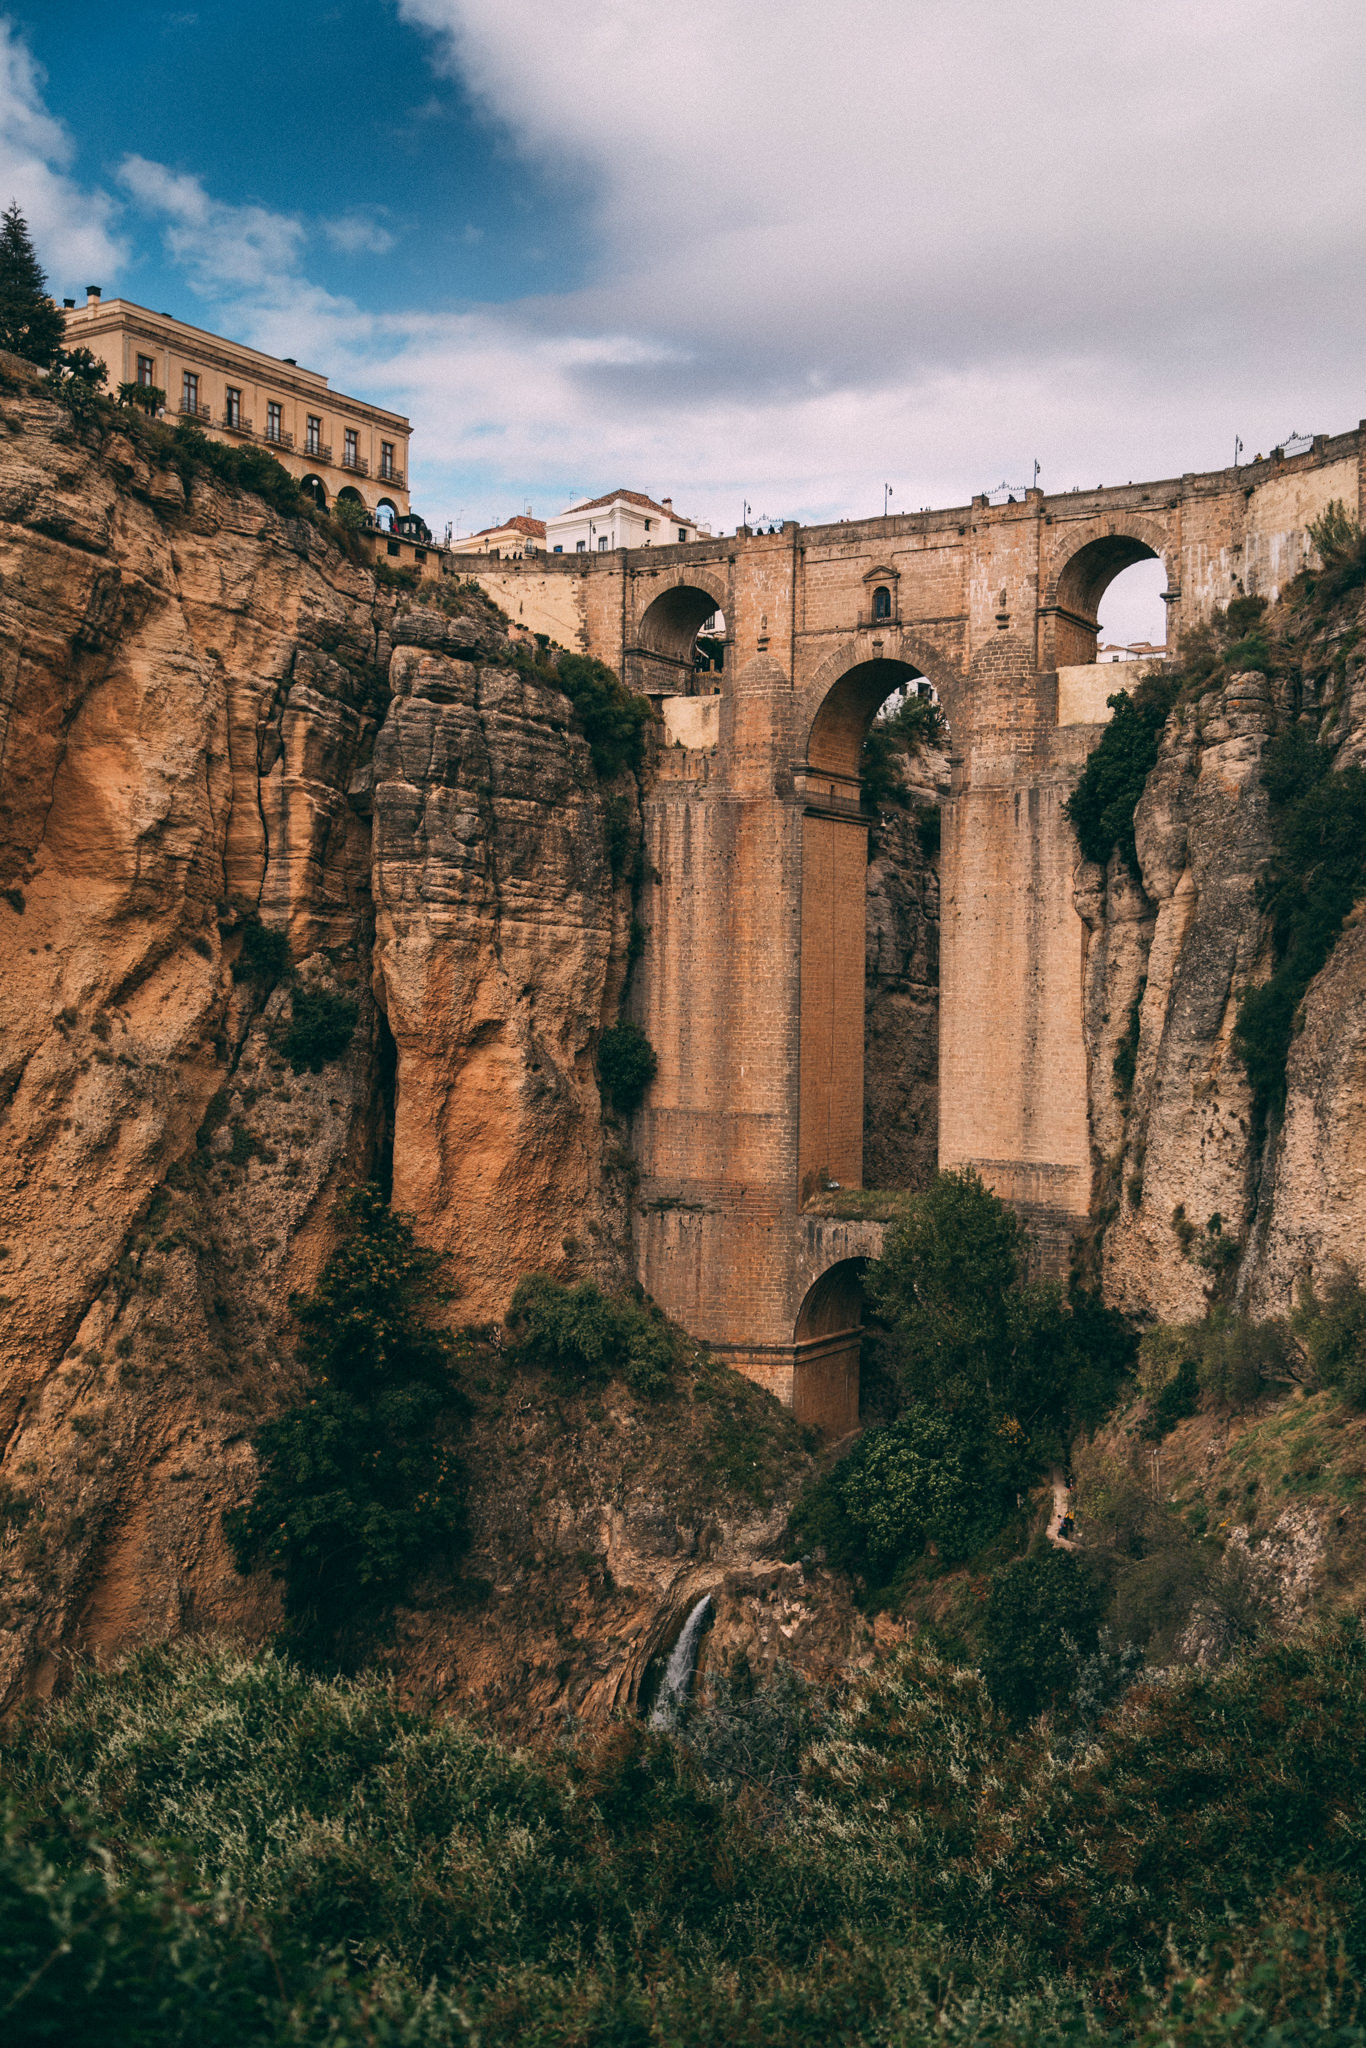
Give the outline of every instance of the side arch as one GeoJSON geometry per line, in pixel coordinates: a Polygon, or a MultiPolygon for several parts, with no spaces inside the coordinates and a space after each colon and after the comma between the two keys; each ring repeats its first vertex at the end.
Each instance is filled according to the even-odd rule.
{"type": "Polygon", "coordinates": [[[645,695],[691,694],[695,686],[693,649],[699,629],[718,610],[725,612],[729,597],[722,578],[700,571],[682,571],[661,587],[651,579],[651,594],[641,610],[626,648],[627,679],[630,687],[645,695]]]}
{"type": "Polygon", "coordinates": [[[1167,575],[1169,597],[1180,593],[1173,581],[1174,551],[1170,534],[1161,520],[1127,517],[1119,531],[1117,521],[1091,522],[1079,529],[1065,529],[1052,544],[1043,595],[1043,628],[1040,664],[1045,669],[1088,664],[1095,660],[1099,610],[1104,593],[1119,574],[1139,561],[1155,559],[1162,562],[1167,575]]]}
{"type": "Polygon", "coordinates": [[[862,736],[878,706],[899,682],[922,677],[931,684],[953,729],[966,708],[966,681],[960,669],[936,645],[895,625],[884,634],[882,651],[874,652],[871,634],[847,635],[828,653],[799,692],[796,726],[799,765],[815,762],[811,750],[814,741],[822,766],[834,746],[845,764],[836,772],[857,775],[862,736]],[[874,697],[879,678],[870,672],[879,667],[895,673],[874,697]],[[859,719],[858,744],[850,754],[849,735],[859,719]],[[860,681],[849,682],[858,673],[860,681]]]}

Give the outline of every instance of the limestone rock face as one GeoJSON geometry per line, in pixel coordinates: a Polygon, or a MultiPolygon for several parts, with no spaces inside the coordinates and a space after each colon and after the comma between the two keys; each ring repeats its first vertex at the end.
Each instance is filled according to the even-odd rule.
{"type": "Polygon", "coordinates": [[[4,1446],[7,1609],[0,1646],[0,1689],[51,1682],[67,1649],[107,1649],[191,1620],[261,1622],[272,1596],[229,1569],[219,1523],[248,1476],[247,1420],[278,1397],[284,1301],[316,1271],[331,1191],[367,1168],[374,1151],[374,1024],[363,972],[370,931],[368,833],[345,799],[347,779],[374,737],[387,651],[371,578],[305,526],[199,479],[191,487],[117,435],[98,451],[74,437],[63,412],[23,385],[0,399],[0,1239],[0,1440],[4,1446]],[[290,1076],[274,1044],[285,992],[231,973],[251,913],[287,934],[305,972],[354,989],[363,1010],[349,1057],[319,1078],[290,1076]]]}
{"type": "Polygon", "coordinates": [[[631,927],[629,870],[640,835],[634,783],[607,793],[593,775],[587,742],[569,729],[569,704],[561,694],[504,666],[481,665],[461,622],[416,612],[399,622],[391,675],[393,700],[374,760],[376,988],[397,1048],[393,1199],[416,1216],[423,1241],[449,1251],[464,1322],[498,1320],[520,1275],[538,1269],[562,1272],[578,1251],[592,1247],[595,1269],[628,1278],[623,1205],[605,1175],[593,1043],[617,1012],[631,927]],[[617,851],[616,874],[608,854],[609,823],[617,851]]]}
{"type": "MultiPolygon", "coordinates": [[[[1358,913],[1309,991],[1289,1056],[1285,1115],[1262,1131],[1232,1038],[1241,993],[1271,971],[1270,940],[1255,885],[1271,849],[1269,803],[1260,775],[1269,735],[1295,710],[1261,675],[1248,673],[1173,714],[1134,819],[1141,884],[1115,855],[1106,874],[1084,862],[1077,871],[1075,900],[1088,932],[1085,989],[1090,1105],[1107,1298],[1140,1318],[1185,1319],[1203,1314],[1220,1271],[1238,1301],[1258,1315],[1285,1312],[1301,1279],[1325,1280],[1336,1269],[1366,1275],[1366,939],[1358,913]]],[[[1333,730],[1341,766],[1359,752],[1366,729],[1348,673],[1344,714],[1333,730]]]]}

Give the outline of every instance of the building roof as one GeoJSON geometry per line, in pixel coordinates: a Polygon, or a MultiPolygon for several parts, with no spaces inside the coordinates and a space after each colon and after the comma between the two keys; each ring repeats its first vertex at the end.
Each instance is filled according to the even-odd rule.
{"type": "Polygon", "coordinates": [[[610,506],[622,500],[675,523],[687,526],[695,526],[696,522],[677,513],[671,506],[660,504],[644,494],[626,489],[620,488],[602,496],[569,508],[557,517],[565,517],[610,506]]]}
{"type": "Polygon", "coordinates": [[[466,536],[471,539],[486,537],[495,533],[514,531],[530,537],[544,539],[546,531],[545,523],[530,516],[518,515],[466,536]]]}

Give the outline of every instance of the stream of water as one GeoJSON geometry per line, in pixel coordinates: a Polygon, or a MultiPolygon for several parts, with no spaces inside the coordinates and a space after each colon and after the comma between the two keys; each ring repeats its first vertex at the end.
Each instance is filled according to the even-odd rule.
{"type": "Polygon", "coordinates": [[[650,1725],[666,1730],[674,1725],[680,1704],[686,1696],[693,1677],[700,1638],[712,1608],[711,1595],[704,1595],[690,1611],[669,1656],[657,1698],[650,1714],[650,1725]]]}

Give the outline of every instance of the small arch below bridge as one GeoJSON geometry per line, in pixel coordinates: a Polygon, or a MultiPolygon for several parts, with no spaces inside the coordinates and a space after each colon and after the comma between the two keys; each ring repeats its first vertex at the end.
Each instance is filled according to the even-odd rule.
{"type": "Polygon", "coordinates": [[[650,602],[641,616],[633,642],[626,648],[626,680],[640,694],[654,697],[711,691],[720,686],[712,677],[724,664],[724,616],[716,591],[681,581],[664,590],[650,602]],[[719,615],[722,620],[721,634],[704,632],[719,615]],[[709,642],[700,661],[698,654],[699,635],[709,642]]]}
{"type": "Polygon", "coordinates": [[[1052,665],[1058,669],[1091,664],[1096,661],[1101,605],[1105,594],[1116,579],[1139,563],[1164,561],[1158,549],[1134,533],[1114,533],[1096,537],[1080,546],[1066,561],[1057,575],[1052,606],[1052,665]]]}

